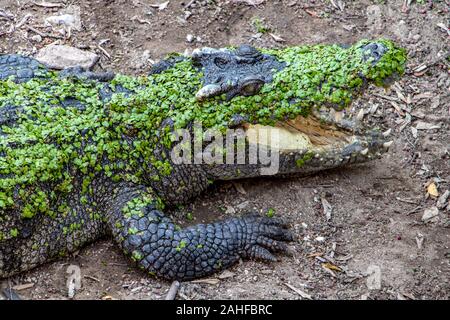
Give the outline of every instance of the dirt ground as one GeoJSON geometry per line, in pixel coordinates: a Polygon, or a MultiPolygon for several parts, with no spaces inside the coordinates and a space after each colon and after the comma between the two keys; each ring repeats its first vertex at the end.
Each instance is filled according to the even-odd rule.
{"type": "MultiPolygon", "coordinates": [[[[293,256],[280,257],[280,261],[272,264],[249,261],[242,262],[223,273],[203,280],[181,283],[178,299],[303,299],[308,294],[314,299],[450,299],[450,206],[442,209],[429,221],[422,221],[423,212],[436,206],[437,199],[429,194],[435,185],[440,196],[450,188],[450,118],[449,33],[450,1],[394,1],[372,0],[350,1],[269,1],[253,0],[259,5],[250,5],[244,1],[171,1],[165,6],[155,7],[159,0],[105,0],[57,1],[62,7],[51,8],[35,5],[42,1],[0,0],[0,12],[10,13],[12,18],[0,18],[0,53],[20,53],[33,55],[41,48],[55,41],[98,53],[102,57],[97,67],[129,74],[144,74],[153,62],[174,51],[181,52],[204,46],[219,47],[248,43],[261,47],[278,47],[301,44],[329,43],[350,44],[364,38],[388,37],[408,49],[407,75],[389,91],[373,88],[354,104],[366,110],[365,121],[377,121],[385,128],[392,128],[395,142],[389,153],[381,159],[357,167],[326,172],[311,177],[246,180],[237,184],[222,183],[213,187],[186,208],[194,214],[195,222],[211,221],[255,208],[263,212],[273,208],[278,216],[289,219],[298,238],[292,245],[293,256]],[[73,30],[63,36],[56,30],[44,25],[45,18],[67,9],[71,4],[80,7],[82,27],[80,31],[73,30]],[[17,24],[28,12],[32,15],[21,27],[8,35],[11,23],[17,24]],[[325,198],[332,207],[332,218],[327,222],[321,200],[325,198]],[[258,33],[254,21],[260,21],[270,32],[258,33]],[[44,34],[40,39],[28,25],[44,34]]],[[[68,299],[66,270],[69,265],[79,266],[82,274],[81,288],[76,292],[75,299],[163,299],[171,283],[149,277],[131,266],[111,240],[105,239],[78,252],[71,257],[44,266],[8,280],[23,299],[68,299]]],[[[175,219],[187,223],[182,214],[174,212],[175,219]]]]}

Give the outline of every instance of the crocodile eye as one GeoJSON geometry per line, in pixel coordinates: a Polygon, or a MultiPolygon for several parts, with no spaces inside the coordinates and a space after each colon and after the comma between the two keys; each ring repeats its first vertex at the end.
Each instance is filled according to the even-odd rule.
{"type": "Polygon", "coordinates": [[[224,68],[228,65],[229,61],[228,59],[221,57],[216,57],[214,60],[214,64],[216,65],[220,68],[224,68]]]}
{"type": "Polygon", "coordinates": [[[250,96],[256,94],[260,90],[264,83],[264,81],[260,80],[252,80],[243,84],[239,90],[242,95],[246,96],[250,96]]]}

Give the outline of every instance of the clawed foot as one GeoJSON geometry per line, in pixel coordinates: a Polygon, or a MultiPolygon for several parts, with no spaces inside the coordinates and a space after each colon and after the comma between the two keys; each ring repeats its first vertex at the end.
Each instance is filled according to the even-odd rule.
{"type": "Polygon", "coordinates": [[[288,228],[288,224],[279,218],[271,218],[254,214],[247,214],[243,219],[247,228],[247,235],[246,244],[244,250],[244,257],[268,261],[277,261],[277,259],[272,253],[277,253],[290,254],[289,248],[286,243],[294,240],[293,234],[288,228]]]}

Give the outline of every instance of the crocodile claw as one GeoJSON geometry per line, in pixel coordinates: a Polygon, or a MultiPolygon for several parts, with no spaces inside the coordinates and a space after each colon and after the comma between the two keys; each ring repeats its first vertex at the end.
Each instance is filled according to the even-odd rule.
{"type": "Polygon", "coordinates": [[[290,254],[289,248],[286,243],[294,240],[294,237],[291,231],[287,229],[288,224],[284,220],[277,218],[272,218],[261,216],[254,214],[248,214],[244,219],[247,229],[247,237],[244,252],[244,257],[267,261],[277,261],[277,259],[273,253],[277,253],[290,254]]]}

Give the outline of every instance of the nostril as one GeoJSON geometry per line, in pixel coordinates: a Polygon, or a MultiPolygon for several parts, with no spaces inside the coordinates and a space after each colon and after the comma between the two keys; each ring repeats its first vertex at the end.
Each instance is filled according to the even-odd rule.
{"type": "Polygon", "coordinates": [[[383,44],[379,43],[371,43],[363,47],[364,52],[365,50],[364,57],[365,60],[369,59],[373,59],[373,64],[377,62],[378,62],[383,55],[386,51],[387,50],[383,44]]]}

